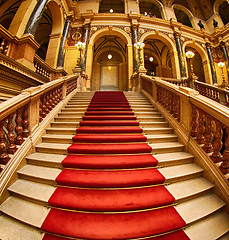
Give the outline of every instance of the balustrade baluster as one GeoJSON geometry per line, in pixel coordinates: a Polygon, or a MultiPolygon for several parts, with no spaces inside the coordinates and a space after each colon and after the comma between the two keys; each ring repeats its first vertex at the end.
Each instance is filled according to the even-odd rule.
{"type": "Polygon", "coordinates": [[[45,107],[46,105],[45,110],[46,116],[48,114],[50,110],[49,107],[50,106],[49,101],[49,97],[47,92],[44,97],[45,101],[45,107]]]}
{"type": "Polygon", "coordinates": [[[52,106],[52,98],[51,91],[47,94],[48,98],[47,101],[48,99],[48,103],[49,113],[51,111],[53,107],[52,106]]]}
{"type": "Polygon", "coordinates": [[[53,110],[54,106],[55,108],[54,97],[54,92],[53,90],[50,94],[50,104],[53,110]]]}
{"type": "Polygon", "coordinates": [[[225,149],[223,153],[222,163],[221,163],[220,167],[219,167],[221,171],[223,174],[227,174],[229,171],[229,127],[227,126],[225,126],[226,130],[227,137],[225,143],[225,149]]]}
{"type": "Polygon", "coordinates": [[[206,131],[204,136],[205,142],[204,146],[203,147],[204,151],[207,153],[211,153],[213,150],[212,143],[211,143],[213,138],[212,127],[212,118],[211,116],[207,114],[206,117],[207,121],[206,122],[206,131]]]}
{"type": "Polygon", "coordinates": [[[29,128],[28,113],[28,108],[27,104],[24,108],[23,115],[22,113],[22,118],[23,122],[22,120],[23,132],[23,137],[26,138],[29,136],[29,128]]]}
{"type": "Polygon", "coordinates": [[[4,52],[5,38],[4,40],[3,38],[0,46],[0,52],[3,53],[4,53],[4,52]]]}
{"type": "Polygon", "coordinates": [[[17,135],[16,139],[16,143],[17,145],[21,145],[24,141],[23,136],[22,118],[22,109],[18,109],[16,113],[16,128],[15,128],[17,135]]]}
{"type": "Polygon", "coordinates": [[[9,43],[7,41],[6,44],[4,51],[4,55],[7,55],[8,50],[9,46],[9,43]]]}
{"type": "Polygon", "coordinates": [[[177,121],[180,122],[180,98],[177,94],[176,96],[177,100],[177,121]]]}
{"type": "Polygon", "coordinates": [[[14,154],[16,152],[17,148],[15,143],[16,137],[14,131],[13,116],[14,118],[15,113],[13,113],[9,115],[8,120],[7,128],[8,132],[7,137],[8,135],[9,146],[7,151],[9,152],[7,153],[14,154]]]}
{"type": "Polygon", "coordinates": [[[7,153],[7,145],[4,129],[4,125],[6,121],[6,119],[5,119],[1,121],[0,122],[0,163],[5,165],[10,159],[9,155],[7,153]]]}
{"type": "Polygon", "coordinates": [[[54,92],[54,102],[56,106],[58,103],[58,89],[56,88],[54,92]]]}
{"type": "Polygon", "coordinates": [[[199,125],[198,123],[197,131],[196,140],[198,144],[204,144],[205,141],[204,136],[205,127],[204,126],[204,112],[200,109],[198,109],[199,114],[198,121],[199,125]]]}
{"type": "Polygon", "coordinates": [[[41,122],[43,118],[43,110],[42,105],[43,107],[42,101],[40,98],[39,107],[39,122],[41,122]]]}
{"type": "Polygon", "coordinates": [[[197,135],[198,119],[198,113],[197,109],[193,104],[192,107],[192,113],[191,128],[191,135],[192,137],[196,137],[197,135]]]}
{"type": "Polygon", "coordinates": [[[222,156],[220,152],[221,149],[223,144],[222,141],[223,132],[222,129],[222,123],[219,121],[215,119],[215,126],[216,128],[214,136],[213,149],[213,153],[210,157],[215,163],[223,161],[222,160],[222,156]]]}

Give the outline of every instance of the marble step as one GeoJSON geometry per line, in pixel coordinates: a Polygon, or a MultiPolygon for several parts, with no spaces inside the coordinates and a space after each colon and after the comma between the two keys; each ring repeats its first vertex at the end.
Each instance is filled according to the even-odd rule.
{"type": "MultiPolygon", "coordinates": [[[[0,210],[7,215],[22,222],[38,228],[40,228],[44,220],[48,214],[49,210],[47,207],[12,196],[11,196],[0,206],[0,210]]],[[[187,224],[194,223],[198,221],[205,221],[205,217],[212,215],[210,214],[215,214],[220,213],[220,210],[224,207],[224,203],[219,198],[212,194],[204,194],[206,195],[186,201],[174,207],[186,222],[187,224]]],[[[198,238],[202,240],[204,238],[198,238]]],[[[221,213],[225,216],[226,218],[225,214],[221,213]]],[[[187,230],[188,233],[188,227],[187,230]]]]}
{"type": "MultiPolygon", "coordinates": [[[[59,128],[63,127],[66,127],[66,125],[69,127],[79,127],[79,122],[83,120],[81,119],[81,118],[77,120],[79,121],[63,121],[63,122],[59,120],[51,123],[51,127],[61,127],[59,128]]],[[[168,127],[168,122],[142,122],[138,125],[141,127],[168,127]]],[[[124,123],[126,122],[130,122],[130,121],[121,120],[123,121],[120,121],[124,123]]],[[[113,121],[116,122],[121,122],[118,120],[113,121]]],[[[135,120],[131,121],[132,122],[135,122],[135,120]]],[[[72,120],[74,120],[73,118],[72,120]]],[[[101,120],[100,122],[102,122],[101,120]]]]}
{"type": "Polygon", "coordinates": [[[14,219],[4,214],[0,214],[0,227],[1,225],[0,238],[2,240],[42,240],[44,235],[44,233],[38,229],[22,222],[14,219]]]}
{"type": "MultiPolygon", "coordinates": [[[[13,184],[8,188],[12,196],[22,198],[28,201],[32,201],[45,206],[49,206],[48,201],[54,192],[56,187],[42,183],[34,182],[22,179],[19,179],[13,184]]],[[[200,177],[180,182],[172,183],[166,187],[170,193],[174,196],[176,203],[186,201],[198,197],[202,194],[206,194],[210,192],[214,186],[214,185],[207,181],[206,179],[200,177]]]]}
{"type": "MultiPolygon", "coordinates": [[[[71,144],[72,142],[72,135],[63,135],[51,134],[47,134],[42,137],[42,142],[57,143],[62,143],[71,144]]],[[[153,135],[147,135],[147,141],[148,143],[165,142],[163,141],[170,142],[174,142],[178,140],[177,136],[173,134],[155,134],[153,135]]]]}
{"type": "MultiPolygon", "coordinates": [[[[152,154],[164,153],[179,152],[184,151],[184,145],[177,142],[165,142],[161,143],[153,143],[149,144],[152,148],[152,154]]],[[[41,143],[35,146],[36,150],[36,151],[46,153],[67,154],[67,148],[72,144],[54,143],[41,143]]]]}
{"type": "MultiPolygon", "coordinates": [[[[61,171],[61,169],[47,167],[45,166],[39,166],[27,164],[22,168],[18,171],[20,178],[25,179],[31,181],[47,184],[49,184],[53,186],[57,186],[55,180],[61,171]]],[[[184,164],[173,166],[172,166],[161,168],[159,170],[166,179],[165,183],[169,183],[182,181],[201,176],[203,169],[198,166],[197,165],[192,163],[187,163],[189,164],[184,164]]]]}
{"type": "MultiPolygon", "coordinates": [[[[46,133],[49,134],[67,135],[75,135],[76,133],[76,126],[74,127],[73,125],[72,127],[67,125],[67,127],[51,127],[46,129],[46,133]]],[[[169,134],[173,133],[173,129],[168,127],[143,127],[143,134],[145,134],[147,136],[151,134],[169,134]]]]}
{"type": "MultiPolygon", "coordinates": [[[[53,167],[62,168],[62,167],[61,163],[66,156],[67,155],[61,154],[57,154],[45,153],[35,152],[26,157],[27,163],[35,165],[42,166],[53,167]]],[[[193,160],[193,155],[189,153],[183,152],[175,152],[173,153],[165,153],[161,154],[153,155],[158,161],[158,166],[170,166],[182,164],[191,163],[193,160]]]]}

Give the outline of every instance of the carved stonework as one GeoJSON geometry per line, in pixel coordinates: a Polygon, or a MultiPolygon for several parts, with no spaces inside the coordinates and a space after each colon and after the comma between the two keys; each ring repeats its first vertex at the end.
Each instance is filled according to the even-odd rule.
{"type": "Polygon", "coordinates": [[[115,26],[105,25],[101,25],[99,26],[92,26],[90,30],[89,39],[93,36],[94,33],[102,29],[107,28],[118,28],[124,31],[132,38],[131,29],[129,26],[115,26]]]}

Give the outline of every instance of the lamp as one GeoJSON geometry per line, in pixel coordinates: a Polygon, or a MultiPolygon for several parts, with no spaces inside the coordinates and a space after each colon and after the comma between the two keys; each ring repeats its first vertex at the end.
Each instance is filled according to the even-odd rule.
{"type": "Polygon", "coordinates": [[[150,49],[150,53],[151,57],[150,55],[149,60],[151,62],[153,62],[154,58],[153,59],[152,55],[151,51],[152,53],[151,48],[151,43],[149,41],[150,49]]]}
{"type": "Polygon", "coordinates": [[[75,44],[75,45],[79,51],[80,53],[79,57],[77,61],[77,67],[80,67],[81,60],[82,56],[82,52],[85,48],[85,43],[84,42],[80,42],[80,41],[75,44]]]}
{"type": "Polygon", "coordinates": [[[222,81],[223,79],[221,87],[223,87],[223,89],[226,85],[225,78],[224,74],[223,69],[225,65],[225,63],[223,62],[219,62],[218,65],[219,68],[221,68],[222,74],[222,81]]]}
{"type": "Polygon", "coordinates": [[[149,61],[152,62],[153,62],[154,58],[151,56],[150,58],[149,56],[149,61]]]}
{"type": "Polygon", "coordinates": [[[139,54],[139,56],[140,68],[143,68],[143,60],[141,54],[141,50],[144,48],[145,44],[140,42],[138,42],[134,44],[134,47],[138,50],[139,54]]]}
{"type": "Polygon", "coordinates": [[[187,58],[189,59],[191,74],[192,75],[194,75],[193,68],[192,60],[195,55],[196,54],[191,51],[189,51],[185,53],[187,58]]]}

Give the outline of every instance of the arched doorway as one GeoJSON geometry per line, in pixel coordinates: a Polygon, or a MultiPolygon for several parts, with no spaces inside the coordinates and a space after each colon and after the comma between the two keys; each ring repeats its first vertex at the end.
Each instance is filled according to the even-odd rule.
{"type": "Polygon", "coordinates": [[[105,34],[99,38],[94,44],[93,64],[92,79],[91,81],[92,85],[92,90],[128,90],[128,80],[127,57],[127,49],[126,42],[119,36],[110,34],[108,35],[105,34]]]}
{"type": "Polygon", "coordinates": [[[147,75],[163,77],[167,77],[172,78],[173,76],[172,72],[172,68],[170,52],[168,47],[164,42],[159,39],[152,38],[152,36],[148,36],[144,41],[145,45],[144,50],[144,63],[145,67],[147,70],[147,75]]]}
{"type": "MultiPolygon", "coordinates": [[[[197,43],[192,41],[188,41],[184,43],[183,48],[184,53],[191,51],[195,54],[192,61],[193,63],[193,70],[194,74],[198,77],[198,81],[209,83],[211,83],[211,73],[210,66],[207,54],[203,48],[197,43]]],[[[188,61],[187,63],[187,70],[189,77],[190,75],[190,67],[188,61]]]]}
{"type": "Polygon", "coordinates": [[[143,0],[139,1],[139,5],[140,11],[141,14],[149,17],[162,18],[162,10],[160,4],[157,2],[146,0],[141,1],[143,0]]]}
{"type": "Polygon", "coordinates": [[[190,16],[191,14],[187,9],[180,5],[176,4],[173,6],[174,12],[178,22],[182,23],[184,25],[191,27],[193,27],[191,16],[190,16]]]}
{"type": "Polygon", "coordinates": [[[229,13],[228,15],[229,11],[229,6],[228,1],[225,0],[225,1],[220,4],[218,10],[218,12],[225,26],[227,23],[229,23],[229,13]]]}
{"type": "Polygon", "coordinates": [[[50,66],[55,68],[56,66],[57,60],[60,41],[63,27],[63,20],[64,22],[62,9],[59,7],[58,2],[54,1],[50,1],[47,6],[39,22],[35,35],[35,39],[40,45],[41,46],[37,49],[36,54],[42,59],[47,62],[50,66]]]}
{"type": "Polygon", "coordinates": [[[113,12],[116,13],[125,13],[125,8],[123,0],[118,0],[112,1],[114,0],[101,0],[99,8],[99,13],[110,13],[108,12],[113,13],[113,12]]]}
{"type": "Polygon", "coordinates": [[[15,15],[16,15],[17,11],[19,8],[22,2],[21,0],[9,0],[5,1],[0,1],[0,24],[8,30],[15,15]]]}
{"type": "Polygon", "coordinates": [[[94,90],[99,90],[101,86],[101,65],[111,66],[109,69],[116,65],[116,69],[118,65],[118,85],[115,86],[120,90],[128,90],[130,87],[131,77],[133,73],[133,52],[132,41],[129,28],[124,30],[116,27],[106,27],[96,31],[90,38],[87,50],[86,73],[88,77],[87,82],[87,88],[94,90]],[[108,56],[111,51],[112,56],[111,60],[108,64],[108,56]],[[113,64],[109,64],[112,62],[113,60],[113,64]]]}

